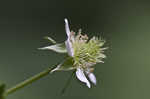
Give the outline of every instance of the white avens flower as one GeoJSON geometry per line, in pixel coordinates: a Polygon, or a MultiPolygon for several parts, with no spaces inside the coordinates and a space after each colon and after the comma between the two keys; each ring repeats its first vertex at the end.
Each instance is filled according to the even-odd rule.
{"type": "Polygon", "coordinates": [[[85,83],[90,89],[91,85],[90,83],[91,81],[95,86],[96,84],[96,78],[94,74],[93,73],[94,68],[93,66],[97,63],[103,63],[103,58],[105,58],[107,57],[103,54],[105,49],[107,49],[108,48],[103,48],[105,41],[97,37],[92,37],[90,40],[87,35],[83,35],[81,34],[81,30],[76,34],[75,32],[71,31],[70,32],[69,24],[67,19],[65,19],[65,28],[67,36],[67,40],[64,43],[58,44],[52,38],[48,37],[46,38],[51,41],[54,45],[49,46],[41,48],[38,49],[47,50],[52,50],[59,53],[66,53],[68,54],[68,58],[63,62],[61,63],[55,68],[51,71],[51,73],[55,71],[62,70],[71,70],[76,69],[76,75],[79,80],[84,83],[85,83]],[[88,76],[88,80],[87,78],[88,76]],[[90,80],[90,82],[88,81],[90,80]]]}

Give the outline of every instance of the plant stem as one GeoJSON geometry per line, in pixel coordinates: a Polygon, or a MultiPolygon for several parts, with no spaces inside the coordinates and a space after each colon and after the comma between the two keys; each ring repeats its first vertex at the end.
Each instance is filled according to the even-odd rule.
{"type": "Polygon", "coordinates": [[[41,72],[26,80],[22,82],[11,88],[7,90],[6,90],[5,94],[6,96],[13,93],[22,88],[34,82],[35,81],[36,81],[45,76],[49,74],[49,73],[52,69],[53,68],[48,68],[48,69],[41,72]]]}

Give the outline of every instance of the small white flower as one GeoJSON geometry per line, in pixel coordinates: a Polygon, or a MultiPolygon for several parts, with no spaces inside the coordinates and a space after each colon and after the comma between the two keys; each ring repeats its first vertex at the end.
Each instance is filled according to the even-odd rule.
{"type": "Polygon", "coordinates": [[[79,80],[84,83],[85,83],[90,89],[91,85],[89,81],[90,80],[95,86],[96,84],[96,78],[94,74],[92,73],[94,69],[93,70],[93,66],[97,63],[103,63],[102,59],[107,57],[103,54],[103,53],[106,48],[100,48],[104,45],[105,41],[94,37],[90,39],[88,39],[87,35],[82,35],[80,30],[78,33],[78,35],[75,35],[75,32],[71,31],[70,32],[69,24],[67,19],[64,19],[65,23],[65,28],[67,36],[67,41],[66,39],[65,43],[57,44],[55,40],[54,40],[49,37],[47,39],[51,41],[51,42],[55,44],[47,47],[44,47],[39,49],[46,50],[52,50],[56,52],[63,53],[67,53],[69,57],[63,62],[61,64],[57,65],[57,67],[51,71],[51,73],[55,71],[62,70],[71,70],[76,69],[76,75],[79,80]],[[88,76],[89,80],[87,78],[88,76]]]}

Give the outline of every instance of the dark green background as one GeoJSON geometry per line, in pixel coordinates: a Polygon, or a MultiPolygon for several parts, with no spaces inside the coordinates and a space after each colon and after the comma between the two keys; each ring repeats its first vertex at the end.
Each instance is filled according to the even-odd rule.
{"type": "Polygon", "coordinates": [[[109,50],[106,52],[108,56],[104,64],[97,64],[94,72],[98,80],[97,85],[89,89],[81,83],[74,77],[71,83],[63,97],[60,93],[66,82],[71,72],[58,72],[48,76],[17,92],[7,97],[7,99],[78,99],[92,99],[149,99],[150,97],[150,44],[150,2],[141,1],[135,0],[137,1],[129,0],[131,1],[121,0],[116,1],[114,0],[40,0],[4,0],[0,2],[0,73],[0,80],[6,83],[8,88],[41,71],[48,67],[52,66],[59,62],[63,61],[63,55],[57,54],[53,52],[49,51],[41,51],[37,50],[37,48],[48,45],[47,41],[42,39],[45,36],[50,36],[55,39],[59,42],[63,42],[66,38],[64,26],[64,19],[66,16],[69,20],[72,29],[76,31],[77,29],[82,28],[84,33],[86,33],[91,36],[94,35],[102,35],[106,39],[109,50]]]}

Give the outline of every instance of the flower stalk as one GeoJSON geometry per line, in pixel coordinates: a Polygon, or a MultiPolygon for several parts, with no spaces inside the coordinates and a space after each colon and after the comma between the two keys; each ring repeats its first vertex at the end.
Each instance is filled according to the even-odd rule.
{"type": "Polygon", "coordinates": [[[49,68],[33,76],[28,79],[27,79],[24,81],[11,88],[7,90],[6,89],[5,96],[6,96],[15,92],[21,89],[30,84],[31,84],[36,81],[44,77],[49,74],[50,71],[51,73],[52,68],[49,68]]]}

